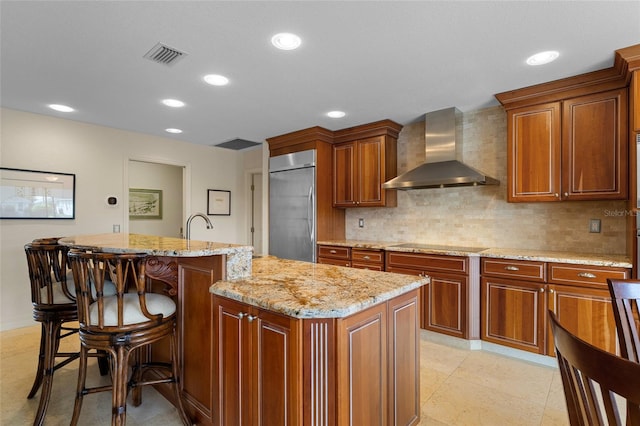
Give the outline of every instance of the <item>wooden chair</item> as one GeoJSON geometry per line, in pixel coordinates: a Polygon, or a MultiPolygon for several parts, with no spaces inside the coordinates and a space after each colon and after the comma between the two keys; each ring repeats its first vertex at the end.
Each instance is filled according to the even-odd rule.
{"type": "MultiPolygon", "coordinates": [[[[26,255],[31,287],[31,293],[34,319],[41,323],[41,335],[37,370],[35,380],[27,398],[32,399],[41,387],[42,391],[39,404],[34,421],[34,425],[42,425],[50,399],[54,372],[73,361],[79,357],[79,351],[71,352],[60,352],[59,347],[62,339],[78,333],[78,328],[74,326],[65,326],[66,323],[75,323],[78,319],[74,284],[67,260],[68,248],[58,244],[59,237],[37,239],[24,246],[26,255]],[[56,364],[56,358],[64,359],[56,364]]],[[[108,364],[104,355],[91,354],[99,357],[98,362],[101,375],[106,375],[108,371],[108,364]]],[[[113,285],[109,283],[106,290],[106,294],[116,294],[113,285]]]]}
{"type": "Polygon", "coordinates": [[[176,341],[176,304],[170,297],[160,294],[146,292],[145,262],[147,254],[92,253],[72,250],[69,255],[78,297],[79,335],[81,344],[80,353],[80,365],[75,403],[71,425],[77,424],[84,395],[104,391],[112,391],[112,425],[124,425],[126,421],[126,401],[129,390],[152,384],[171,383],[174,390],[177,408],[184,425],[191,424],[182,404],[179,385],[179,371],[176,341]],[[110,354],[112,386],[87,388],[85,383],[87,362],[87,352],[91,349],[105,350],[110,354]],[[141,364],[138,349],[165,338],[169,338],[171,363],[141,364]],[[104,282],[111,272],[116,288],[116,295],[107,297],[102,294],[104,282]],[[95,300],[90,295],[89,287],[92,283],[95,287],[95,300]],[[156,373],[148,380],[142,380],[151,369],[156,373]],[[130,360],[135,360],[131,375],[129,371],[130,360]],[[128,292],[130,286],[134,291],[128,292]]]}
{"type": "Polygon", "coordinates": [[[619,405],[626,402],[627,425],[640,426],[640,364],[636,363],[602,350],[576,337],[559,324],[553,312],[549,311],[557,358],[561,375],[570,423],[572,425],[623,425],[619,405]]]}
{"type": "Polygon", "coordinates": [[[621,280],[607,279],[609,289],[611,296],[617,332],[620,343],[620,350],[622,356],[632,361],[640,363],[640,281],[636,280],[621,280]]]}
{"type": "Polygon", "coordinates": [[[34,320],[41,323],[41,335],[37,370],[35,380],[27,398],[31,400],[42,387],[39,404],[34,421],[34,425],[42,425],[50,399],[54,372],[79,357],[79,352],[59,352],[60,341],[64,338],[72,335],[78,332],[78,328],[65,326],[63,324],[77,321],[78,317],[75,296],[75,289],[71,290],[73,283],[67,281],[67,248],[58,244],[58,238],[38,239],[24,246],[26,255],[30,281],[34,320]],[[56,364],[56,358],[64,359],[56,364]]]}

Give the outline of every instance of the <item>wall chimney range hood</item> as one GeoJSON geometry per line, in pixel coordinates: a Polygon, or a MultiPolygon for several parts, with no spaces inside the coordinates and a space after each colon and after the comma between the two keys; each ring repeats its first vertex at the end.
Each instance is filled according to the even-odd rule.
{"type": "Polygon", "coordinates": [[[460,139],[458,122],[462,113],[455,107],[449,108],[425,114],[425,146],[426,162],[419,166],[383,184],[383,189],[398,189],[402,190],[462,186],[489,185],[498,185],[499,181],[455,159],[456,143],[460,139]]]}

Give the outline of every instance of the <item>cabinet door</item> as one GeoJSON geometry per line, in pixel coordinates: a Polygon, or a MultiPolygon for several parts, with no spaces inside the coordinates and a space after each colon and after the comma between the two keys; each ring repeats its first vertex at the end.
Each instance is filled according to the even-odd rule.
{"type": "Polygon", "coordinates": [[[508,202],[553,201],[560,201],[559,195],[561,184],[561,125],[560,104],[558,102],[516,109],[508,111],[508,202]]]}
{"type": "MultiPolygon", "coordinates": [[[[561,324],[580,338],[602,349],[619,355],[615,321],[608,290],[604,290],[560,285],[549,285],[549,307],[556,315],[561,324]]],[[[549,328],[548,333],[549,338],[548,355],[554,356],[553,339],[549,328]]]]}
{"type": "Polygon", "coordinates": [[[544,354],[546,349],[545,340],[546,308],[545,285],[522,281],[515,281],[492,278],[481,278],[481,335],[483,340],[532,352],[544,354]]]}
{"type": "Polygon", "coordinates": [[[336,144],[333,148],[333,203],[334,207],[353,207],[356,203],[356,159],[356,153],[355,142],[336,144]]]}
{"type": "Polygon", "coordinates": [[[257,415],[254,424],[261,425],[291,425],[302,424],[301,420],[302,410],[301,405],[302,399],[300,395],[302,387],[301,380],[302,374],[299,321],[288,317],[261,310],[256,317],[252,316],[246,319],[256,325],[253,331],[253,345],[255,349],[253,358],[256,375],[256,397],[257,415]]]}
{"type": "Polygon", "coordinates": [[[383,168],[384,150],[384,138],[380,136],[357,141],[357,165],[356,169],[358,174],[357,185],[356,204],[362,206],[384,206],[382,184],[383,168]]]}
{"type": "Polygon", "coordinates": [[[423,301],[424,319],[423,328],[433,331],[450,335],[461,338],[468,338],[467,314],[468,296],[467,277],[463,276],[434,273],[430,271],[425,272],[431,279],[430,283],[424,286],[424,297],[423,301]]]}
{"type": "Polygon", "coordinates": [[[250,313],[247,305],[222,298],[214,297],[215,317],[218,321],[216,325],[213,344],[214,348],[215,384],[213,388],[213,400],[218,402],[213,424],[233,426],[253,424],[252,415],[255,402],[255,392],[251,392],[253,387],[251,371],[252,367],[252,351],[251,324],[244,318],[250,313]]]}
{"type": "Polygon", "coordinates": [[[338,366],[337,377],[338,384],[337,388],[338,426],[355,425],[383,426],[387,424],[387,376],[388,372],[387,359],[387,305],[383,303],[352,315],[339,322],[337,328],[337,362],[338,366]]]}
{"type": "Polygon", "coordinates": [[[418,289],[388,301],[389,335],[388,355],[389,359],[389,390],[388,394],[389,402],[389,425],[413,425],[418,424],[420,416],[420,361],[419,338],[419,306],[418,289]]]}
{"type": "Polygon", "coordinates": [[[573,200],[616,199],[627,199],[627,145],[627,89],[612,91],[570,99],[563,102],[563,198],[573,200]]]}

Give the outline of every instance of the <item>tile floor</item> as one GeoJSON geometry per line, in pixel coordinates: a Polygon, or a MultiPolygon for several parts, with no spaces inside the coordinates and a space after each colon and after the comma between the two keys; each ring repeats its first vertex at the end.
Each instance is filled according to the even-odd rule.
{"type": "MultiPolygon", "coordinates": [[[[568,425],[559,373],[556,368],[512,358],[486,351],[462,349],[432,341],[426,332],[421,337],[421,387],[422,425],[568,425]]],[[[0,425],[31,425],[39,400],[39,392],[33,400],[25,399],[31,387],[36,366],[39,337],[39,325],[0,332],[0,425]]],[[[57,371],[54,377],[53,396],[45,420],[45,426],[68,425],[73,408],[73,396],[77,377],[76,373],[77,363],[72,363],[57,371]]],[[[128,406],[127,411],[127,424],[131,426],[181,425],[176,410],[151,388],[144,388],[143,393],[143,404],[139,407],[128,406]]],[[[110,393],[100,393],[86,396],[80,418],[80,425],[110,425],[110,393]]],[[[88,372],[88,380],[108,380],[99,376],[96,364],[93,360],[88,372]]]]}

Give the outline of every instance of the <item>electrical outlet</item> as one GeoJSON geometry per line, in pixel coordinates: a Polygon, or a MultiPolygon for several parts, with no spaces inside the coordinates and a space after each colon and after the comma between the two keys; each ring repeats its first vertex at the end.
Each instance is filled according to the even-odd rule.
{"type": "Polygon", "coordinates": [[[359,228],[363,228],[364,226],[364,220],[363,218],[359,218],[358,223],[359,228]]]}
{"type": "Polygon", "coordinates": [[[601,231],[601,220],[599,219],[592,219],[590,220],[589,231],[591,233],[600,233],[601,231]]]}
{"type": "Polygon", "coordinates": [[[120,233],[120,225],[118,224],[114,224],[113,227],[113,233],[120,233]]]}

